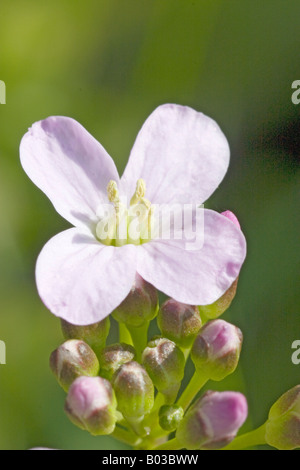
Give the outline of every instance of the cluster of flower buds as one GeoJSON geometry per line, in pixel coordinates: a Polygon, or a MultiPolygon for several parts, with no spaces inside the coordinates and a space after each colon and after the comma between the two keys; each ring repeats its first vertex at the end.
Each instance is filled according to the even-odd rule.
{"type": "Polygon", "coordinates": [[[247,406],[244,396],[236,392],[210,392],[203,395],[198,401],[193,401],[206,380],[221,380],[236,369],[241,349],[242,335],[238,328],[218,318],[208,320],[212,314],[200,315],[201,307],[184,304],[169,298],[159,307],[157,290],[138,275],[128,296],[112,314],[120,329],[120,343],[107,344],[111,321],[107,318],[99,323],[86,326],[75,326],[63,320],[61,326],[65,341],[50,355],[50,366],[59,383],[67,393],[65,405],[65,410],[72,423],[94,435],[110,434],[138,448],[151,448],[167,445],[170,433],[175,432],[177,448],[198,449],[221,448],[233,439],[247,415],[247,406]],[[195,366],[195,375],[183,391],[181,390],[189,354],[195,366]],[[149,338],[148,324],[155,318],[160,334],[149,338]]]}
{"type": "MultiPolygon", "coordinates": [[[[292,449],[300,446],[300,386],[295,387],[280,398],[271,408],[267,422],[255,431],[237,436],[238,431],[247,418],[247,401],[242,393],[235,391],[207,391],[199,396],[202,387],[209,381],[220,381],[235,371],[239,361],[243,338],[241,330],[233,324],[219,318],[230,305],[236,292],[237,279],[220,299],[213,304],[204,306],[187,305],[170,298],[159,306],[157,290],[137,274],[135,283],[128,296],[111,315],[119,326],[120,335],[119,342],[106,344],[110,328],[110,318],[89,326],[78,326],[62,321],[61,325],[65,341],[50,355],[50,367],[66,394],[65,410],[72,423],[94,435],[110,434],[137,449],[237,449],[259,444],[268,444],[279,449],[292,449]],[[187,363],[191,359],[195,373],[185,387],[187,363]],[[160,335],[149,337],[149,325],[155,318],[160,335]]],[[[223,215],[231,219],[233,223],[238,224],[232,213],[227,211],[223,215]]]]}

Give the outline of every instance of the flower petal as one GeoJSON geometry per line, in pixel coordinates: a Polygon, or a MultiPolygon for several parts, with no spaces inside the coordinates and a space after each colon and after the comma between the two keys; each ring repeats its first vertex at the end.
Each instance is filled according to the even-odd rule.
{"type": "Polygon", "coordinates": [[[197,112],[191,108],[172,104],[167,104],[159,107],[149,116],[139,133],[131,152],[130,158],[121,180],[123,190],[128,192],[126,197],[130,198],[134,192],[136,183],[139,178],[143,178],[146,183],[146,197],[153,203],[203,203],[214,191],[222,180],[227,170],[229,162],[229,148],[226,138],[215,121],[201,113],[197,112]]]}
{"type": "Polygon", "coordinates": [[[106,189],[109,179],[119,180],[118,172],[112,159],[101,145],[76,121],[68,117],[55,116],[35,123],[22,139],[20,147],[20,155],[22,166],[29,177],[49,198],[57,211],[61,215],[75,226],[89,225],[91,221],[96,221],[97,208],[101,203],[107,202],[106,189]]]}
{"type": "Polygon", "coordinates": [[[186,249],[186,240],[156,240],[138,247],[140,251],[138,259],[137,271],[144,279],[152,284],[160,291],[180,302],[195,305],[206,305],[212,303],[222,296],[238,276],[246,254],[246,242],[243,233],[230,220],[214,211],[204,209],[204,224],[203,245],[201,249],[186,249]]]}
{"type": "Polygon", "coordinates": [[[136,273],[135,248],[132,244],[120,248],[102,245],[88,234],[76,228],[71,228],[55,236],[44,246],[38,258],[36,268],[36,281],[40,297],[51,312],[73,324],[80,325],[85,325],[99,322],[114,310],[124,299],[128,294],[134,282],[136,273]]]}

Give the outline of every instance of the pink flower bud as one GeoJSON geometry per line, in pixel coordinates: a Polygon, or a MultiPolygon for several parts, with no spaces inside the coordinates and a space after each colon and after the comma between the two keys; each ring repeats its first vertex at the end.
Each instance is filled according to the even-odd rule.
{"type": "Polygon", "coordinates": [[[237,287],[238,281],[238,277],[223,295],[212,304],[209,305],[199,306],[200,315],[204,318],[210,319],[214,319],[219,317],[230,307],[231,303],[234,298],[236,294],[237,287]]]}
{"type": "Polygon", "coordinates": [[[61,324],[62,332],[66,340],[67,339],[79,339],[85,341],[94,351],[98,355],[106,343],[106,340],[110,330],[110,320],[108,316],[100,322],[84,326],[74,325],[64,320],[61,320],[61,324]]]}
{"type": "Polygon", "coordinates": [[[139,327],[145,324],[145,322],[150,321],[156,316],[158,309],[158,293],[154,286],[145,281],[141,276],[137,275],[136,276],[135,282],[128,295],[118,307],[112,312],[112,316],[119,322],[125,323],[128,326],[135,327],[139,327]]]}
{"type": "Polygon", "coordinates": [[[219,381],[234,371],[237,366],[239,359],[243,337],[240,329],[224,320],[217,319],[209,322],[204,325],[195,339],[191,352],[191,357],[197,370],[202,376],[206,376],[211,380],[219,381]]]}
{"type": "Polygon", "coordinates": [[[136,355],[135,350],[133,346],[123,343],[116,343],[105,347],[102,351],[99,357],[101,376],[109,380],[111,380],[113,376],[116,372],[122,365],[126,363],[134,360],[136,355]]]}
{"type": "Polygon", "coordinates": [[[154,387],[152,381],[144,367],[135,361],[131,361],[122,365],[115,374],[112,379],[114,389],[118,403],[118,408],[126,419],[131,418],[140,418],[149,413],[153,407],[154,401],[154,387]]]}
{"type": "Polygon", "coordinates": [[[50,357],[50,367],[58,382],[67,393],[70,386],[75,379],[81,376],[94,376],[98,375],[99,369],[99,363],[97,357],[92,349],[83,341],[74,339],[67,341],[61,345],[54,351],[52,353],[50,357]]]}
{"type": "Polygon", "coordinates": [[[157,319],[158,326],[163,336],[175,342],[179,347],[186,348],[190,347],[201,327],[202,323],[197,306],[193,306],[178,302],[173,299],[167,299],[160,308],[157,319]]]}
{"type": "Polygon", "coordinates": [[[182,446],[188,450],[203,449],[218,449],[223,447],[234,439],[239,429],[244,422],[247,416],[248,410],[246,398],[240,392],[217,392],[209,391],[200,398],[187,412],[185,416],[179,424],[176,437],[182,446]]]}
{"type": "MultiPolygon", "coordinates": [[[[235,280],[223,295],[213,303],[208,305],[203,305],[199,306],[199,312],[203,318],[214,319],[220,317],[230,306],[236,294],[237,287],[238,281],[238,276],[235,280]]],[[[231,211],[228,210],[221,213],[224,216],[230,220],[241,230],[241,227],[237,218],[231,211]]]]}
{"type": "Polygon", "coordinates": [[[225,211],[220,214],[226,217],[230,220],[240,229],[241,229],[241,227],[239,222],[237,218],[234,213],[229,210],[227,210],[225,211]]]}
{"type": "Polygon", "coordinates": [[[113,433],[117,419],[116,410],[116,398],[110,383],[107,380],[100,377],[79,377],[74,381],[69,390],[65,405],[65,410],[70,420],[76,425],[82,429],[87,430],[93,435],[101,435],[113,433]]]}
{"type": "Polygon", "coordinates": [[[155,337],[149,342],[142,355],[142,363],[149,375],[158,391],[165,395],[166,403],[173,403],[175,400],[184,376],[185,360],[183,352],[180,349],[174,342],[162,337],[155,337]]]}

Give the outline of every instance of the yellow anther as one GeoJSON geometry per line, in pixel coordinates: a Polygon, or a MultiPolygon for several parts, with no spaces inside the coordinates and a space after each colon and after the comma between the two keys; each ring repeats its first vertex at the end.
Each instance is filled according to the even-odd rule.
{"type": "Polygon", "coordinates": [[[131,199],[130,204],[131,206],[138,203],[144,198],[146,191],[146,186],[145,181],[141,178],[139,179],[138,179],[135,192],[131,199]]]}
{"type": "Polygon", "coordinates": [[[119,202],[119,193],[116,181],[112,180],[110,180],[107,187],[107,192],[108,198],[110,202],[115,203],[119,202]]]}

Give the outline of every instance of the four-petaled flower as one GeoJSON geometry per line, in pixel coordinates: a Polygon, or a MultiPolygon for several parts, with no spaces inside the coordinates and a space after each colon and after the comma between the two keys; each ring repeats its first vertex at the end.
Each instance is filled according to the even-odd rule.
{"type": "Polygon", "coordinates": [[[188,107],[166,104],[157,108],[146,121],[137,137],[123,176],[119,177],[115,164],[103,147],[75,120],[65,117],[50,117],[34,124],[22,139],[20,153],[22,166],[33,182],[48,196],[58,213],[74,226],[53,237],[43,248],[37,260],[36,271],[37,288],[41,298],[51,312],[73,324],[83,325],[98,322],[109,314],[125,299],[135,282],[136,278],[140,276],[161,291],[180,302],[195,305],[205,305],[214,302],[228,289],[237,277],[246,254],[246,244],[244,236],[232,221],[215,211],[203,209],[204,221],[203,246],[193,250],[187,250],[185,237],[166,240],[162,237],[142,238],[141,234],[151,219],[151,204],[158,205],[204,203],[223,179],[229,165],[229,149],[227,141],[217,124],[210,118],[188,107]],[[138,240],[126,234],[125,239],[117,236],[114,230],[125,221],[125,232],[136,208],[145,209],[138,240]],[[103,220],[102,207],[108,203],[115,208],[117,224],[110,228],[106,239],[102,236],[103,220]],[[131,205],[123,205],[126,198],[131,205]]]}

